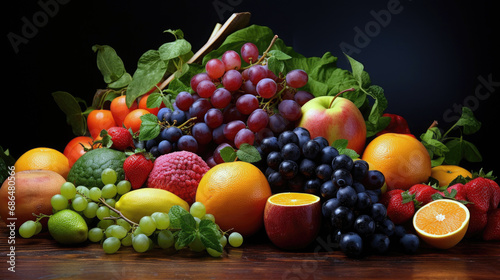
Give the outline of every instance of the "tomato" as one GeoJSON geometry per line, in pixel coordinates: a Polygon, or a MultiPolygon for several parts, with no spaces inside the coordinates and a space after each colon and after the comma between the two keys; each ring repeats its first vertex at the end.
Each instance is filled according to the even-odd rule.
{"type": "Polygon", "coordinates": [[[116,126],[116,124],[112,114],[110,110],[97,110],[97,109],[90,112],[87,118],[87,125],[92,138],[96,139],[99,135],[104,128],[106,130],[111,127],[116,126]]]}
{"type": "Polygon", "coordinates": [[[166,107],[163,102],[161,103],[160,107],[150,108],[147,107],[147,101],[150,94],[146,94],[142,96],[139,102],[138,108],[141,109],[147,110],[148,111],[156,116],[161,108],[166,107]]]}
{"type": "Polygon", "coordinates": [[[86,148],[90,148],[92,143],[93,143],[93,139],[91,137],[85,136],[78,136],[69,141],[64,150],[63,154],[68,158],[69,166],[71,168],[78,158],[85,153],[84,149],[82,145],[86,148]]]}
{"type": "Polygon", "coordinates": [[[138,108],[138,104],[135,100],[129,109],[126,104],[126,97],[127,96],[123,95],[113,99],[110,105],[110,110],[113,116],[115,122],[117,126],[122,126],[124,120],[127,114],[134,110],[138,108]]]}
{"type": "Polygon", "coordinates": [[[134,133],[138,132],[140,128],[142,121],[140,118],[143,115],[151,113],[147,110],[143,109],[136,109],[128,114],[125,119],[124,121],[124,125],[127,129],[131,128],[134,133]]]}

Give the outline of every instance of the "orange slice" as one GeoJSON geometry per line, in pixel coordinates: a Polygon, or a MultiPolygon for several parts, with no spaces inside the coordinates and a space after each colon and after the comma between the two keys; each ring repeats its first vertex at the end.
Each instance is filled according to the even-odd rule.
{"type": "Polygon", "coordinates": [[[292,192],[288,193],[279,193],[269,197],[268,201],[276,205],[289,206],[298,206],[312,204],[317,202],[321,199],[319,197],[311,194],[303,193],[295,193],[292,192]]]}
{"type": "Polygon", "coordinates": [[[442,249],[448,249],[459,243],[463,238],[468,228],[470,216],[469,210],[461,203],[453,200],[445,199],[440,199],[427,204],[417,211],[413,218],[413,225],[417,233],[422,240],[431,246],[442,249]]]}

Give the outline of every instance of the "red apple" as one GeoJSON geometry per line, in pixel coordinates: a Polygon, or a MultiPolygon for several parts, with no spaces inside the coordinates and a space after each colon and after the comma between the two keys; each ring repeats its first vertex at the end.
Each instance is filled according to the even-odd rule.
{"type": "Polygon", "coordinates": [[[304,248],[313,242],[318,235],[321,223],[321,206],[319,197],[311,194],[303,193],[279,193],[270,197],[267,201],[264,212],[264,222],[266,233],[273,244],[282,249],[289,250],[299,250],[304,248]]]}
{"type": "Polygon", "coordinates": [[[361,154],[364,148],[366,139],[366,125],[363,117],[361,113],[354,103],[345,98],[332,96],[322,96],[313,98],[307,102],[301,107],[302,113],[302,117],[298,125],[307,129],[310,133],[312,138],[319,136],[326,138],[330,144],[339,139],[344,139],[348,140],[348,144],[347,148],[351,149],[361,154]]]}

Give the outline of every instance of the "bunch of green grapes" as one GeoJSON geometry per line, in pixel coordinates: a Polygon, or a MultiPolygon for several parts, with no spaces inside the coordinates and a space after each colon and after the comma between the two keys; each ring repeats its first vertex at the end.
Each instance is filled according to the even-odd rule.
{"type": "MultiPolygon", "coordinates": [[[[88,224],[92,223],[96,217],[99,219],[100,226],[109,226],[115,222],[111,220],[105,220],[102,218],[113,216],[117,217],[116,213],[110,210],[109,206],[113,207],[120,196],[131,190],[131,185],[129,181],[123,180],[116,183],[117,179],[117,174],[115,170],[108,168],[101,172],[101,179],[104,184],[103,188],[93,187],[89,189],[85,186],[76,186],[70,182],[66,182],[60,186],[60,193],[53,196],[50,201],[53,208],[53,213],[66,209],[70,209],[75,211],[85,218],[88,224]],[[105,200],[106,204],[102,202],[101,198],[105,200]]],[[[22,224],[19,230],[19,234],[25,238],[29,238],[41,231],[41,226],[40,219],[48,217],[50,215],[41,215],[34,221],[28,221],[22,224]]]]}
{"type": "MultiPolygon", "coordinates": [[[[155,212],[149,216],[145,216],[140,219],[139,223],[134,223],[123,218],[116,219],[113,224],[97,226],[89,230],[88,239],[93,242],[102,242],[103,250],[108,254],[112,254],[118,251],[122,246],[131,247],[137,252],[142,253],[157,247],[166,249],[174,247],[176,251],[185,248],[177,241],[179,237],[179,228],[172,228],[168,213],[162,212],[155,212]]],[[[206,213],[205,206],[199,202],[195,202],[190,208],[190,214],[195,221],[197,228],[202,220],[208,220],[215,222],[214,216],[206,213]]],[[[198,232],[196,236],[186,247],[195,252],[200,252],[205,251],[213,257],[220,257],[223,253],[213,249],[205,247],[198,232]]],[[[232,232],[227,238],[225,232],[219,231],[218,241],[223,249],[227,243],[234,247],[242,246],[243,238],[238,232],[232,232]]]]}

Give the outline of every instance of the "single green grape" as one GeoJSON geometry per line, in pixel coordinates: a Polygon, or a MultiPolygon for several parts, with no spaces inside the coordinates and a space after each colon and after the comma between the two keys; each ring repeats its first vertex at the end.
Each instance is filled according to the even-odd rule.
{"type": "Polygon", "coordinates": [[[243,243],[243,237],[240,233],[236,232],[233,232],[229,235],[228,240],[229,244],[233,247],[240,247],[243,243]]]}
{"type": "Polygon", "coordinates": [[[156,212],[152,214],[151,217],[154,221],[156,225],[156,228],[160,230],[163,230],[168,228],[170,224],[170,220],[168,214],[167,214],[163,212],[156,212]]]}
{"type": "Polygon", "coordinates": [[[210,220],[215,223],[215,218],[213,214],[207,214],[209,213],[205,214],[202,218],[202,220],[210,220]]]}
{"type": "Polygon", "coordinates": [[[89,189],[85,186],[80,186],[76,187],[77,194],[78,193],[86,197],[90,196],[89,195],[89,189]]]}
{"type": "Polygon", "coordinates": [[[110,226],[114,224],[114,222],[115,221],[111,220],[105,219],[107,220],[101,220],[97,223],[97,227],[98,227],[104,230],[108,228],[110,226]]]}
{"type": "Polygon", "coordinates": [[[100,242],[102,239],[104,235],[103,230],[100,228],[97,227],[90,229],[88,233],[88,239],[92,242],[100,242]]]}
{"type": "Polygon", "coordinates": [[[104,206],[100,206],[97,210],[96,212],[96,216],[97,216],[99,220],[103,220],[103,218],[111,216],[110,215],[110,209],[108,207],[104,206]]]}
{"type": "Polygon", "coordinates": [[[115,185],[113,184],[107,184],[106,186],[105,184],[101,190],[102,191],[101,196],[106,199],[115,197],[117,193],[117,189],[115,185]]]}
{"type": "Polygon", "coordinates": [[[155,221],[150,217],[152,216],[145,216],[141,218],[139,222],[139,226],[142,232],[143,233],[148,236],[149,236],[156,230],[156,226],[155,221]]]}
{"type": "Polygon", "coordinates": [[[191,250],[195,252],[200,252],[206,249],[205,245],[202,242],[200,238],[199,234],[197,234],[195,239],[188,245],[191,250]]]}
{"type": "Polygon", "coordinates": [[[75,197],[72,201],[72,206],[75,211],[82,211],[87,207],[88,203],[87,199],[81,196],[77,197],[75,197]]]}
{"type": "Polygon", "coordinates": [[[115,207],[116,201],[116,200],[112,198],[107,198],[109,199],[105,199],[105,201],[109,206],[114,207],[115,207]]]}
{"type": "Polygon", "coordinates": [[[112,229],[111,234],[112,236],[118,238],[118,239],[122,239],[125,238],[128,232],[125,228],[119,225],[117,225],[112,229]]]}
{"type": "Polygon", "coordinates": [[[34,222],[36,223],[36,228],[35,235],[41,232],[42,228],[42,224],[38,221],[34,222]]]}
{"type": "Polygon", "coordinates": [[[224,235],[222,235],[222,236],[219,240],[220,243],[223,248],[227,245],[227,237],[224,235]]]}
{"type": "Polygon", "coordinates": [[[133,238],[131,233],[128,233],[122,240],[121,238],[121,242],[122,246],[126,246],[127,247],[132,246],[132,238],[133,238]]]}
{"type": "Polygon", "coordinates": [[[51,201],[50,200],[52,207],[56,210],[62,210],[67,208],[68,206],[68,199],[62,195],[60,194],[54,194],[56,195],[52,196],[51,201]]]}
{"type": "Polygon", "coordinates": [[[102,246],[103,246],[103,250],[108,254],[112,254],[116,253],[119,249],[121,245],[121,243],[119,239],[115,237],[109,237],[105,239],[102,246]]]}
{"type": "Polygon", "coordinates": [[[206,248],[206,250],[210,256],[215,257],[221,257],[222,253],[223,252],[218,252],[218,251],[211,248],[206,248]]]}
{"type": "Polygon", "coordinates": [[[116,171],[110,168],[107,168],[103,170],[101,174],[101,180],[105,185],[108,184],[115,184],[117,180],[117,175],[116,171]]]}
{"type": "Polygon", "coordinates": [[[117,193],[120,195],[122,195],[130,191],[131,189],[131,184],[130,182],[126,180],[123,180],[117,183],[119,184],[116,185],[117,189],[117,193]]]}
{"type": "Polygon", "coordinates": [[[28,220],[21,225],[18,230],[19,234],[24,238],[30,238],[35,234],[36,230],[36,222],[31,220],[28,220]]]}
{"type": "Polygon", "coordinates": [[[160,247],[164,249],[170,248],[175,242],[173,233],[169,230],[164,230],[160,231],[157,237],[157,242],[160,247]]]}
{"type": "Polygon", "coordinates": [[[131,228],[131,227],[130,223],[125,220],[122,218],[116,220],[116,224],[121,226],[127,230],[128,232],[131,228]]]}
{"type": "Polygon", "coordinates": [[[66,182],[64,183],[63,183],[60,189],[60,193],[67,199],[69,200],[74,198],[76,194],[76,188],[74,184],[70,182],[66,182]]]}
{"type": "Polygon", "coordinates": [[[113,229],[118,225],[113,224],[111,225],[105,229],[104,233],[107,238],[112,237],[112,233],[113,229]]]}
{"type": "Polygon", "coordinates": [[[204,205],[200,202],[194,202],[191,206],[190,208],[190,212],[193,217],[196,217],[200,219],[206,214],[206,209],[204,205]]]}
{"type": "Polygon", "coordinates": [[[132,245],[135,251],[140,253],[144,252],[148,250],[150,245],[149,244],[149,240],[150,240],[145,234],[141,233],[132,238],[132,245]]]}
{"type": "Polygon", "coordinates": [[[100,197],[101,199],[101,193],[102,193],[100,188],[96,187],[92,187],[89,191],[89,198],[94,201],[98,202],[100,197]]]}
{"type": "Polygon", "coordinates": [[[88,218],[92,218],[96,217],[96,213],[99,207],[100,206],[96,203],[92,201],[93,202],[88,202],[87,206],[83,211],[84,216],[88,218]]]}

